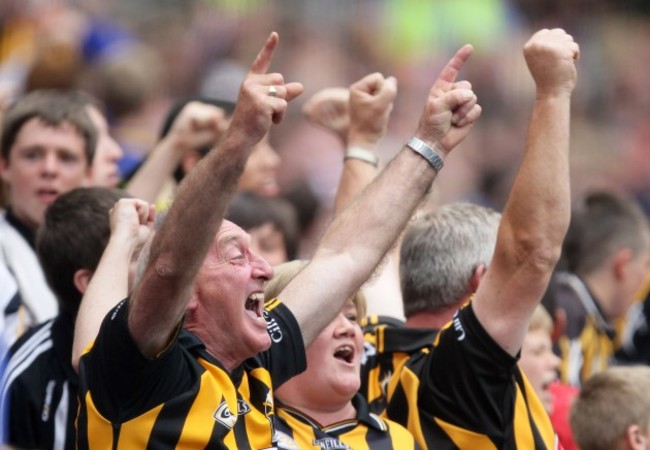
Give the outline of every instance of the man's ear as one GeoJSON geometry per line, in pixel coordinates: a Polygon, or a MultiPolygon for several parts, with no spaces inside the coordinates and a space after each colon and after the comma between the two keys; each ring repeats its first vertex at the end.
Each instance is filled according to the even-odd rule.
{"type": "Polygon", "coordinates": [[[643,431],[639,425],[634,424],[629,426],[626,431],[624,438],[626,444],[625,448],[632,450],[644,450],[647,448],[648,438],[643,432],[643,431]]]}
{"type": "Polygon", "coordinates": [[[469,281],[469,285],[470,295],[476,292],[481,281],[486,272],[487,268],[484,264],[479,264],[474,270],[471,277],[469,281]]]}
{"type": "Polygon", "coordinates": [[[78,269],[75,273],[73,279],[74,284],[78,291],[83,295],[86,291],[91,278],[92,278],[94,272],[89,269],[78,269]]]}
{"type": "Polygon", "coordinates": [[[628,264],[633,258],[632,250],[628,248],[624,248],[617,251],[614,256],[613,261],[613,268],[616,279],[620,280],[625,276],[626,270],[628,264]]]}

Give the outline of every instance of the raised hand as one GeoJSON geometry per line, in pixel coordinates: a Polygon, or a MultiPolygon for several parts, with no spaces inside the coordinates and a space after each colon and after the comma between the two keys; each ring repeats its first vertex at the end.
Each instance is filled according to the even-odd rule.
{"type": "Polygon", "coordinates": [[[155,206],[139,199],[131,198],[121,198],[110,211],[110,217],[111,233],[113,237],[119,236],[126,243],[130,244],[135,251],[145,244],[151,234],[155,218],[155,206]]]}
{"type": "Polygon", "coordinates": [[[333,132],[347,145],[348,130],[350,123],[350,116],[349,107],[350,93],[349,89],[340,87],[332,87],[320,90],[309,99],[303,106],[302,112],[306,119],[314,124],[327,129],[333,132]]]}
{"type": "Polygon", "coordinates": [[[174,121],[170,131],[166,138],[172,142],[175,149],[183,153],[189,150],[197,150],[209,146],[214,146],[227,128],[228,122],[223,109],[216,106],[197,101],[193,101],[184,106],[181,112],[174,121]]]}
{"type": "Polygon", "coordinates": [[[534,34],[524,46],[524,55],[530,72],[535,82],[538,96],[570,95],[575,86],[577,75],[575,62],[579,57],[580,52],[578,43],[574,42],[573,37],[561,29],[542,29],[534,34]]]}
{"type": "Polygon", "coordinates": [[[350,88],[350,123],[348,135],[348,145],[357,145],[367,148],[373,148],[386,133],[390,115],[397,92],[397,83],[394,77],[385,78],[381,73],[373,73],[352,84],[350,88]]]}
{"type": "Polygon", "coordinates": [[[303,92],[303,85],[296,82],[286,83],[281,73],[267,73],[270,66],[273,54],[279,41],[278,34],[273,31],[258,54],[240,88],[237,104],[232,121],[231,128],[235,133],[239,133],[242,139],[248,139],[250,146],[259,142],[269,130],[271,123],[277,124],[281,122],[289,102],[303,92]]]}
{"type": "Polygon", "coordinates": [[[469,44],[462,47],[448,63],[437,78],[429,92],[426,105],[418,125],[415,135],[431,145],[438,144],[437,148],[447,154],[466,137],[476,120],[480,117],[481,109],[477,102],[476,96],[468,82],[456,82],[456,77],[474,49],[469,44]]]}

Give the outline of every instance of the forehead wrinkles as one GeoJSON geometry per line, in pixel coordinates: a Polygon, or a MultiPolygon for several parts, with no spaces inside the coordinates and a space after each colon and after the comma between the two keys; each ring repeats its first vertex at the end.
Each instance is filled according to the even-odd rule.
{"type": "Polygon", "coordinates": [[[251,237],[241,229],[237,228],[229,228],[218,233],[216,238],[209,253],[214,257],[222,261],[224,260],[227,249],[231,247],[237,247],[245,250],[250,247],[251,237]]]}

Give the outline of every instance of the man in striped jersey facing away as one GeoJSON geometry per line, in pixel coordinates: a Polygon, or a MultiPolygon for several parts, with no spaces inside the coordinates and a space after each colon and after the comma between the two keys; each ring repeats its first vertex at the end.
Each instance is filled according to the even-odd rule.
{"type": "Polygon", "coordinates": [[[60,311],[55,318],[40,324],[23,335],[9,350],[0,388],[2,442],[19,448],[74,449],[75,438],[74,423],[78,406],[77,400],[78,378],[71,364],[74,323],[82,296],[107,244],[110,234],[109,211],[118,199],[128,196],[124,191],[106,188],[78,188],[61,196],[47,210],[37,238],[37,252],[49,285],[57,297],[60,311]]]}
{"type": "MultiPolygon", "coordinates": [[[[549,418],[534,390],[517,365],[520,352],[533,313],[540,302],[560,255],[561,244],[568,228],[570,217],[570,194],[568,156],[571,95],[576,81],[575,61],[579,54],[579,47],[567,33],[560,29],[543,29],[534,34],[524,46],[524,56],[536,86],[536,97],[530,122],[523,159],[499,224],[494,253],[488,268],[477,260],[476,271],[465,279],[469,300],[438,333],[433,341],[398,365],[387,389],[387,417],[407,426],[423,448],[438,449],[551,450],[559,446],[549,418]]],[[[430,273],[429,276],[446,277],[445,273],[430,273]]],[[[434,253],[430,258],[447,258],[434,253]]],[[[439,239],[448,238],[443,232],[439,239]]]]}

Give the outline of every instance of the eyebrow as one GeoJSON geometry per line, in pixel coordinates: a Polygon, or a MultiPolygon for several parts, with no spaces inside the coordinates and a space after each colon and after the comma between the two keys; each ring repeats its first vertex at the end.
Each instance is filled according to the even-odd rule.
{"type": "Polygon", "coordinates": [[[232,244],[239,245],[246,245],[250,248],[251,240],[251,236],[247,233],[242,234],[235,231],[223,233],[218,239],[219,247],[224,247],[232,244]]]}

